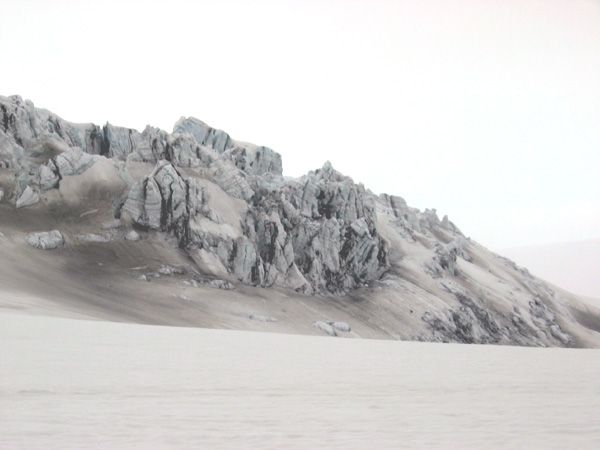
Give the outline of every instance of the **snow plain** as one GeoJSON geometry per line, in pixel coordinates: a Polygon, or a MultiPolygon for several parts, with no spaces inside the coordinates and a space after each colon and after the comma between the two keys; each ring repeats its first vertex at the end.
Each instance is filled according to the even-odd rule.
{"type": "Polygon", "coordinates": [[[0,449],[179,448],[535,448],[600,448],[600,350],[551,349],[423,343],[322,337],[103,322],[1,312],[0,325],[0,449]]]}

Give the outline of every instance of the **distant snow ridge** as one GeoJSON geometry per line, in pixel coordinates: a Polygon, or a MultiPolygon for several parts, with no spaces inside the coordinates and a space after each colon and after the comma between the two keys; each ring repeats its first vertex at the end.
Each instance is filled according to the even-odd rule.
{"type": "MultiPolygon", "coordinates": [[[[70,205],[78,195],[83,203],[92,197],[103,201],[85,205],[92,218],[103,206],[112,205],[111,216],[99,220],[97,230],[78,235],[68,245],[108,245],[114,239],[105,232],[122,228],[120,243],[132,246],[146,243],[146,233],[157,232],[171,237],[196,265],[195,269],[209,280],[220,280],[228,290],[232,282],[264,287],[276,286],[307,294],[346,296],[358,309],[387,323],[385,332],[393,336],[423,340],[534,345],[577,345],[589,338],[585,329],[575,338],[580,326],[571,313],[569,301],[526,271],[469,240],[446,216],[440,220],[435,210],[410,208],[401,196],[376,195],[335,170],[329,162],[297,179],[283,177],[281,156],[270,148],[236,141],[226,133],[194,118],[181,118],[171,133],[148,126],[141,132],[115,125],[73,124],[16,96],[0,98],[0,202],[19,208],[45,209],[48,199],[59,199],[70,205]]],[[[57,229],[46,235],[31,235],[26,241],[42,249],[65,245],[57,229]]],[[[328,334],[351,331],[347,323],[317,321],[315,327],[328,334]]]]}

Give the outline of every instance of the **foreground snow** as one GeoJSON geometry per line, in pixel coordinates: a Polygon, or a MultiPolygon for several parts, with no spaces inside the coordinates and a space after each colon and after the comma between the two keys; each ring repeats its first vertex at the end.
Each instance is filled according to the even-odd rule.
{"type": "Polygon", "coordinates": [[[600,350],[545,349],[344,339],[248,332],[148,326],[0,313],[0,448],[317,448],[599,448],[600,434],[596,418],[600,417],[600,350]]]}

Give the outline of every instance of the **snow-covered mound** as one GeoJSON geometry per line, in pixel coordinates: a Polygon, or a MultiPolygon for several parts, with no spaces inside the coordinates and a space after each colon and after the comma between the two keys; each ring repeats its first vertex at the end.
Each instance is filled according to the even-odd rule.
{"type": "Polygon", "coordinates": [[[447,217],[440,220],[434,210],[418,211],[398,196],[376,195],[335,170],[330,163],[295,180],[282,175],[281,155],[266,147],[240,142],[194,118],[180,118],[172,133],[148,126],[141,132],[111,125],[74,124],[15,96],[0,98],[0,228],[4,236],[0,241],[4,255],[0,275],[16,291],[55,297],[88,315],[113,319],[248,329],[259,327],[281,331],[320,333],[327,327],[314,327],[314,323],[346,322],[354,335],[431,341],[559,346],[596,346],[600,341],[600,313],[569,294],[555,289],[506,259],[494,254],[463,235],[447,217]],[[217,287],[223,302],[253,303],[256,297],[265,297],[260,311],[205,310],[203,315],[189,313],[217,287]],[[24,263],[30,268],[44,260],[42,272],[54,273],[54,280],[37,285],[20,280],[24,263]],[[59,232],[61,244],[24,248],[40,232],[59,232]],[[181,314],[164,314],[169,307],[151,308],[152,298],[175,297],[171,308],[181,314]],[[168,284],[176,281],[196,293],[180,292],[168,284]],[[179,263],[175,270],[165,269],[169,257],[179,263]],[[145,295],[139,281],[155,285],[145,295]],[[252,320],[250,316],[276,318],[268,321],[252,320]],[[287,302],[279,312],[275,306],[279,300],[287,302]],[[101,277],[103,284],[87,290],[101,277]],[[117,309],[114,304],[115,296],[122,299],[117,309]],[[86,266],[96,257],[94,269],[86,266]],[[141,274],[130,268],[144,267],[141,274]]]}

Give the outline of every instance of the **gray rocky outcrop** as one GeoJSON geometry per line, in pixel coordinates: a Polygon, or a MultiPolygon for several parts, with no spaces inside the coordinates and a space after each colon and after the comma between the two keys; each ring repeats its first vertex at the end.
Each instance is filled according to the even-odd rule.
{"type": "Polygon", "coordinates": [[[197,287],[201,286],[205,286],[217,289],[228,290],[232,290],[236,287],[230,282],[226,280],[220,279],[212,279],[196,275],[190,280],[184,280],[183,284],[190,286],[197,287]]]}
{"type": "MultiPolygon", "coordinates": [[[[409,207],[401,197],[387,196],[377,197],[335,170],[330,163],[298,179],[282,178],[281,155],[266,147],[236,141],[228,134],[194,118],[182,118],[175,125],[172,133],[148,126],[142,132],[112,125],[72,124],[17,97],[1,97],[5,119],[4,136],[14,149],[10,152],[14,164],[29,167],[39,160],[36,179],[24,175],[32,170],[21,170],[18,206],[26,206],[40,199],[38,192],[58,188],[62,178],[83,173],[104,157],[123,162],[134,161],[156,164],[152,172],[138,181],[132,179],[125,197],[116,210],[116,216],[132,221],[139,230],[154,230],[174,234],[181,247],[221,268],[215,275],[229,274],[241,282],[259,286],[282,286],[306,293],[342,293],[377,281],[390,267],[388,244],[379,232],[376,218],[379,203],[385,203],[410,235],[424,230],[453,229],[447,219],[440,221],[433,210],[420,211],[409,207]],[[230,196],[245,201],[248,206],[239,223],[223,223],[210,205],[210,195],[198,177],[210,180],[230,196]],[[240,226],[242,232],[230,232],[240,226]]],[[[437,269],[452,272],[454,268],[454,250],[448,250],[447,254],[441,251],[432,265],[437,269]]],[[[137,240],[138,236],[131,233],[125,239],[137,240]]]]}
{"type": "Polygon", "coordinates": [[[335,328],[330,324],[324,321],[315,321],[313,325],[314,327],[330,336],[334,337],[338,335],[337,334],[335,328]]]}
{"type": "Polygon", "coordinates": [[[386,244],[376,231],[374,204],[370,203],[364,188],[327,166],[306,176],[301,183],[281,181],[278,190],[269,190],[259,186],[252,198],[252,204],[243,220],[241,236],[211,231],[210,223],[219,225],[219,218],[209,206],[209,195],[194,178],[186,177],[169,161],[159,161],[151,174],[132,186],[120,212],[140,227],[174,233],[182,248],[202,250],[216,255],[223,267],[242,282],[260,286],[278,285],[306,292],[342,292],[377,279],[387,268],[386,244]]]}
{"type": "MultiPolygon", "coordinates": [[[[390,323],[380,328],[396,336],[407,337],[396,328],[411,327],[412,338],[448,342],[573,346],[579,344],[568,325],[573,320],[562,295],[509,260],[493,254],[464,236],[447,216],[439,218],[436,210],[411,208],[403,198],[386,194],[376,195],[334,169],[329,162],[299,178],[283,177],[281,156],[270,148],[234,140],[229,134],[194,118],[180,118],[171,133],[148,125],[142,132],[116,125],[73,124],[16,96],[0,98],[0,198],[2,209],[36,207],[17,213],[25,218],[51,211],[53,220],[62,213],[85,224],[85,234],[75,234],[78,244],[121,241],[113,245],[150,248],[155,238],[178,246],[194,267],[186,267],[185,285],[230,290],[240,284],[289,289],[353,308],[374,311],[379,320],[389,320],[382,311],[390,310],[390,323]],[[81,204],[72,203],[63,212],[60,207],[80,195],[81,204]]],[[[58,230],[27,235],[27,244],[44,249],[58,248],[66,242],[58,230]]],[[[349,333],[351,326],[343,321],[318,321],[313,325],[326,334],[349,333]]],[[[146,281],[181,273],[166,265],[140,276],[146,281]]]]}
{"type": "Polygon", "coordinates": [[[185,269],[181,267],[175,267],[167,264],[163,264],[159,267],[158,272],[159,274],[164,275],[170,276],[175,275],[181,275],[186,273],[185,269]]]}
{"type": "Polygon", "coordinates": [[[30,186],[26,186],[25,188],[18,198],[16,202],[16,207],[21,208],[31,206],[39,202],[39,196],[38,192],[34,191],[30,186]]]}
{"type": "Polygon", "coordinates": [[[436,243],[434,249],[434,253],[430,264],[425,267],[434,277],[439,278],[445,273],[451,276],[455,276],[458,274],[457,259],[460,255],[464,259],[469,259],[469,257],[464,254],[463,250],[466,244],[465,239],[460,236],[447,244],[440,243],[436,243]]]}
{"type": "Polygon", "coordinates": [[[92,166],[100,157],[96,155],[91,155],[82,151],[79,147],[72,147],[55,157],[51,159],[45,164],[39,166],[38,180],[39,185],[42,190],[47,190],[59,187],[60,180],[65,176],[80,175],[92,166]]]}
{"type": "Polygon", "coordinates": [[[60,231],[56,230],[52,230],[52,231],[32,233],[26,236],[26,241],[30,246],[41,249],[46,250],[50,250],[55,249],[64,245],[64,238],[60,231]]]}
{"type": "Polygon", "coordinates": [[[172,164],[164,160],[158,162],[152,173],[139,182],[133,185],[129,192],[120,214],[125,214],[138,225],[148,229],[172,232],[178,237],[181,246],[184,247],[190,243],[190,219],[202,214],[210,217],[211,213],[206,204],[206,194],[203,188],[193,179],[184,178],[172,164]]]}
{"type": "Polygon", "coordinates": [[[234,142],[226,132],[211,127],[205,123],[195,118],[185,118],[183,117],[177,121],[174,127],[174,133],[185,134],[191,134],[198,143],[198,144],[213,148],[218,152],[221,153],[234,146],[234,142]]]}
{"type": "Polygon", "coordinates": [[[276,189],[260,188],[253,198],[253,206],[246,219],[246,235],[257,244],[258,255],[264,264],[258,272],[269,284],[279,278],[288,279],[287,284],[294,282],[299,290],[314,291],[342,292],[362,285],[379,278],[388,267],[386,244],[378,233],[375,221],[375,204],[362,186],[335,171],[329,163],[322,168],[310,173],[298,181],[282,182],[276,189]]]}
{"type": "Polygon", "coordinates": [[[326,323],[330,324],[336,331],[337,331],[346,333],[351,332],[351,327],[347,322],[339,321],[331,321],[326,323]]]}
{"type": "Polygon", "coordinates": [[[130,230],[125,234],[124,239],[128,241],[139,241],[141,238],[139,234],[139,233],[134,230],[130,230]]]}
{"type": "Polygon", "coordinates": [[[259,176],[270,174],[278,175],[282,175],[282,163],[281,156],[271,149],[263,146],[259,147],[246,144],[243,146],[236,146],[231,149],[226,151],[225,155],[234,162],[235,166],[247,174],[259,176]]]}

